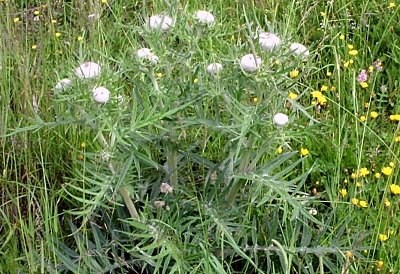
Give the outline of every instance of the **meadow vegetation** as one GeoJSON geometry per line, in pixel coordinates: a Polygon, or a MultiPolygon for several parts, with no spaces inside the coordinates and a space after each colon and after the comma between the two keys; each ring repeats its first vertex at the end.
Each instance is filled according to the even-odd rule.
{"type": "Polygon", "coordinates": [[[399,228],[400,162],[399,156],[400,88],[400,1],[383,0],[279,1],[218,0],[214,1],[132,1],[118,0],[58,1],[0,0],[0,145],[2,150],[0,190],[0,273],[379,273],[397,273],[400,268],[399,228]]]}

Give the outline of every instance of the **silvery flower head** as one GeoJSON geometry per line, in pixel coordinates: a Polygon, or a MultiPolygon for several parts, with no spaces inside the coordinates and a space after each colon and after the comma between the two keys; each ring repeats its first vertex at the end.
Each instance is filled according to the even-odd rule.
{"type": "Polygon", "coordinates": [[[167,183],[162,183],[160,187],[161,194],[162,193],[166,193],[164,194],[173,193],[173,187],[167,183]]]}
{"type": "Polygon", "coordinates": [[[279,48],[281,44],[281,40],[276,34],[268,32],[264,32],[259,34],[259,44],[262,49],[268,51],[272,51],[275,49],[279,48]]]}
{"type": "Polygon", "coordinates": [[[61,91],[67,88],[72,85],[72,80],[68,78],[65,78],[63,79],[58,82],[57,83],[54,88],[57,91],[61,91]]]}
{"type": "Polygon", "coordinates": [[[100,65],[94,62],[92,62],[88,61],[90,62],[85,62],[75,69],[75,74],[81,79],[87,79],[96,77],[100,74],[101,70],[101,69],[100,65]]]}
{"type": "Polygon", "coordinates": [[[219,63],[212,63],[207,66],[207,72],[211,74],[217,74],[223,69],[223,65],[219,63]]]}
{"type": "Polygon", "coordinates": [[[280,113],[278,113],[274,115],[273,120],[274,124],[279,127],[286,125],[288,122],[288,116],[286,114],[280,113]]]}
{"type": "Polygon", "coordinates": [[[107,88],[103,87],[97,87],[93,89],[92,93],[93,99],[96,103],[103,104],[107,103],[109,101],[110,97],[110,92],[107,88]]]}
{"type": "Polygon", "coordinates": [[[247,54],[243,56],[240,61],[240,65],[243,70],[247,72],[253,72],[259,69],[262,61],[260,57],[256,56],[253,54],[247,54]]]}
{"type": "Polygon", "coordinates": [[[305,58],[309,56],[309,51],[306,46],[302,45],[304,44],[296,43],[292,43],[290,46],[290,51],[294,54],[299,56],[303,58],[305,58]]]}
{"type": "Polygon", "coordinates": [[[164,31],[168,31],[173,25],[173,19],[167,15],[163,14],[158,14],[150,17],[149,22],[149,26],[152,30],[156,30],[160,29],[164,31]]]}
{"type": "Polygon", "coordinates": [[[202,10],[196,11],[195,18],[199,23],[204,24],[210,26],[215,22],[215,17],[210,12],[202,10]]]}
{"type": "Polygon", "coordinates": [[[159,59],[158,56],[157,56],[151,52],[151,50],[147,48],[142,48],[138,50],[137,53],[138,58],[144,61],[148,61],[152,64],[157,64],[159,59]]]}

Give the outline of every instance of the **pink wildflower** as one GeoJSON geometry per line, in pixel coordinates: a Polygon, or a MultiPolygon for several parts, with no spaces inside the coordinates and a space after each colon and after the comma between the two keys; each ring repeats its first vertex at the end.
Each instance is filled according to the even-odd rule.
{"type": "Polygon", "coordinates": [[[358,81],[359,83],[366,82],[368,78],[367,73],[365,69],[361,70],[361,71],[358,77],[358,81]]]}

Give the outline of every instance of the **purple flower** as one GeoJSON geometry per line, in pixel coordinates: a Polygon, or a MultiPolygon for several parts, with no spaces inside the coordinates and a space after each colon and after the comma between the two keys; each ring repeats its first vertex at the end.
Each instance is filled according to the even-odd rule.
{"type": "Polygon", "coordinates": [[[365,69],[361,70],[361,71],[358,77],[358,81],[359,83],[364,82],[366,82],[368,78],[367,73],[365,69]]]}
{"type": "Polygon", "coordinates": [[[383,69],[382,63],[379,59],[375,61],[374,61],[372,65],[377,71],[381,72],[383,69]]]}

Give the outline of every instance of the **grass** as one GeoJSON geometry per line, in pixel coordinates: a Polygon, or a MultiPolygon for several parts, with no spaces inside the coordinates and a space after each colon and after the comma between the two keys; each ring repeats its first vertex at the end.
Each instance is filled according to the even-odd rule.
{"type": "Polygon", "coordinates": [[[2,150],[0,196],[0,273],[216,273],[396,273],[400,267],[398,243],[399,171],[399,91],[398,70],[400,59],[399,1],[212,1],[86,1],[4,1],[0,2],[0,87],[1,103],[0,144],[2,150]],[[91,79],[78,79],[73,70],[86,60],[101,64],[101,75],[91,79]],[[261,50],[257,36],[262,31],[274,31],[282,40],[282,45],[271,52],[261,50]],[[175,22],[169,31],[150,30],[148,17],[163,12],[171,16],[175,22]],[[240,68],[240,58],[249,52],[262,58],[258,71],[249,74],[240,68]],[[94,102],[91,89],[105,86],[112,94],[106,105],[94,102]],[[213,26],[200,25],[193,16],[197,10],[208,10],[216,17],[213,26]],[[311,52],[307,58],[295,55],[288,48],[293,41],[304,44],[311,52]],[[138,58],[136,52],[144,46],[159,58],[156,65],[138,58]],[[289,123],[281,127],[274,125],[273,118],[276,113],[288,114],[289,123]],[[222,63],[223,70],[211,76],[206,68],[212,62],[222,63]],[[54,87],[62,78],[71,78],[72,85],[59,90],[54,87]],[[367,74],[364,87],[358,82],[363,68],[367,74]]]}

